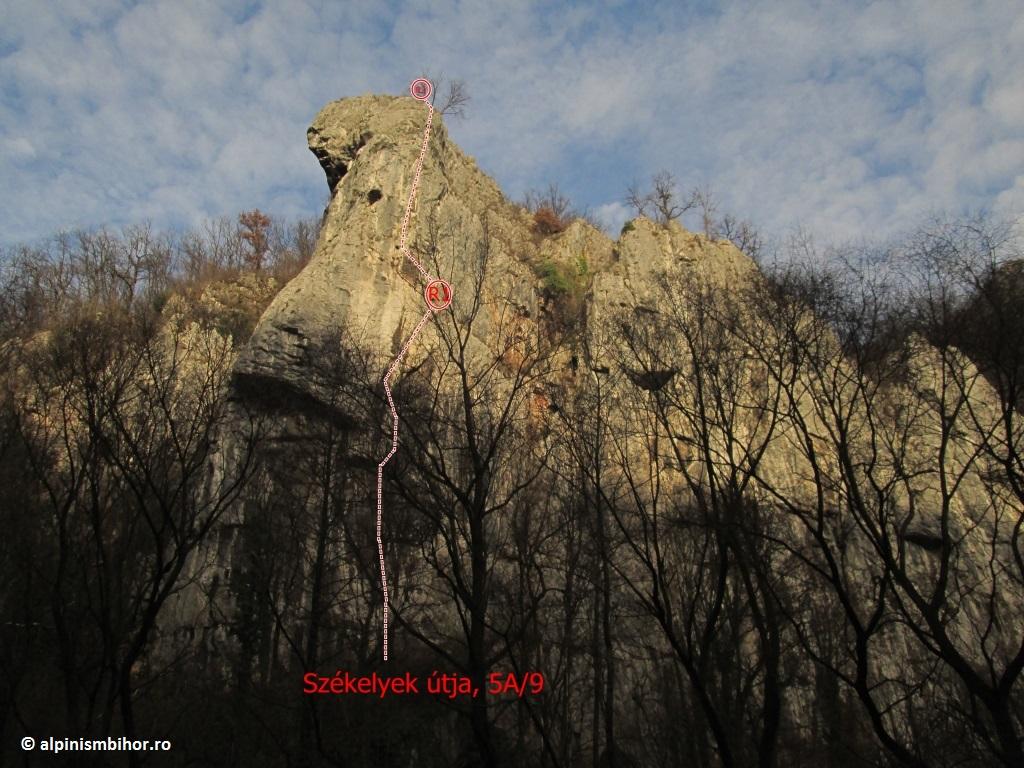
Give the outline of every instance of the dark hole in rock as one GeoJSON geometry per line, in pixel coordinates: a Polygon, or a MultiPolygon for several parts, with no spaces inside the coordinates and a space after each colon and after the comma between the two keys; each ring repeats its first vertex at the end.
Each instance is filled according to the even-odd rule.
{"type": "Polygon", "coordinates": [[[926,550],[932,552],[941,550],[942,546],[942,541],[941,537],[926,532],[916,531],[909,531],[905,533],[904,537],[907,542],[914,544],[926,550]]]}
{"type": "Polygon", "coordinates": [[[375,189],[371,189],[367,194],[367,200],[371,206],[382,198],[382,191],[375,189]]]}
{"type": "Polygon", "coordinates": [[[374,135],[368,131],[355,138],[347,145],[338,149],[329,149],[327,141],[316,127],[310,127],[307,132],[310,149],[318,159],[325,173],[332,196],[341,180],[347,173],[350,165],[356,158],[360,151],[370,140],[374,135]]]}
{"type": "Polygon", "coordinates": [[[348,165],[344,162],[332,156],[324,150],[314,149],[313,151],[320,163],[325,173],[332,196],[336,188],[341,179],[348,172],[348,165]]]}
{"type": "Polygon", "coordinates": [[[656,370],[637,372],[627,370],[627,374],[635,385],[646,391],[657,391],[663,388],[672,378],[678,372],[674,369],[656,370]]]}

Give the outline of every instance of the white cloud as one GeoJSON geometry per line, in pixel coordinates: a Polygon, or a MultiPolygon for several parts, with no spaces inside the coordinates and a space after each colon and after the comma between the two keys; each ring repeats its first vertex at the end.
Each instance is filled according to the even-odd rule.
{"type": "Polygon", "coordinates": [[[830,240],[890,234],[932,210],[992,206],[1004,214],[1020,215],[1024,169],[1024,10],[998,0],[967,2],[916,0],[869,4],[796,0],[728,2],[713,13],[696,14],[667,1],[646,8],[609,2],[572,8],[531,2],[414,1],[395,9],[383,4],[264,4],[154,0],[135,4],[93,0],[69,9],[8,0],[0,42],[0,200],[0,242],[30,238],[64,227],[152,219],[155,224],[180,224],[256,206],[284,213],[317,213],[326,188],[317,164],[305,148],[305,127],[329,99],[371,91],[398,93],[423,70],[466,79],[473,97],[469,121],[449,125],[452,135],[514,196],[554,180],[617,229],[625,185],[666,167],[684,184],[711,183],[725,208],[780,234],[799,224],[830,240]]]}
{"type": "Polygon", "coordinates": [[[604,229],[608,233],[613,237],[617,237],[626,221],[632,218],[632,213],[622,202],[614,201],[597,206],[594,210],[594,216],[604,229]]]}
{"type": "Polygon", "coordinates": [[[4,155],[8,155],[16,161],[30,159],[36,156],[36,152],[34,146],[26,137],[12,137],[3,139],[2,143],[4,155]]]}

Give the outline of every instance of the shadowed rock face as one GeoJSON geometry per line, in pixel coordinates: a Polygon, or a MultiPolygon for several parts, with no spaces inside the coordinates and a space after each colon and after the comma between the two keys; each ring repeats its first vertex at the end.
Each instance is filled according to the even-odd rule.
{"type": "MultiPolygon", "coordinates": [[[[730,243],[691,233],[673,222],[667,228],[638,217],[616,242],[581,220],[554,236],[539,237],[528,212],[506,200],[494,182],[449,139],[440,115],[435,115],[409,229],[408,246],[431,274],[448,280],[454,291],[451,312],[458,316],[478,292],[487,307],[500,307],[504,320],[485,310],[473,322],[468,364],[484,367],[506,343],[499,326],[512,312],[518,329],[529,336],[559,337],[553,323],[566,296],[552,297],[542,266],[553,263],[584,271],[578,298],[582,310],[573,333],[565,336],[550,373],[535,383],[539,412],[551,413],[599,370],[612,373],[612,398],[630,398],[637,388],[650,394],[692,374],[692,361],[665,336],[668,319],[689,300],[664,289],[666,274],[681,285],[714,286],[735,292],[758,275],[755,264],[730,243]],[[645,328],[665,342],[665,358],[645,371],[625,364],[620,336],[624,327],[645,328]],[[482,273],[480,253],[489,254],[482,273]]],[[[409,97],[365,96],[331,102],[318,114],[308,132],[309,146],[323,166],[332,192],[314,258],[279,293],[261,317],[235,368],[236,396],[279,414],[294,412],[322,416],[338,424],[359,423],[364,415],[338,401],[337,393],[318,390],[316,370],[333,365],[323,350],[339,348],[339,339],[367,351],[368,381],[382,375],[424,314],[423,278],[400,252],[401,225],[423,139],[428,108],[409,97]]],[[[773,443],[762,464],[776,477],[797,477],[791,449],[773,443]]],[[[429,322],[403,362],[405,370],[419,365],[438,332],[429,322]]],[[[931,542],[924,520],[910,538],[931,542]]]]}
{"type": "MultiPolygon", "coordinates": [[[[739,289],[757,279],[757,266],[730,243],[688,232],[674,222],[665,228],[640,217],[615,242],[582,220],[547,238],[536,234],[530,214],[505,199],[494,182],[450,141],[439,115],[435,116],[409,230],[409,246],[431,274],[446,279],[454,290],[451,311],[456,317],[479,295],[486,310],[477,315],[467,349],[470,370],[486,368],[507,344],[503,334],[510,326],[527,338],[562,338],[550,372],[531,384],[520,423],[562,419],[574,394],[599,388],[607,399],[607,429],[621,432],[623,455],[604,458],[611,467],[622,458],[645,465],[648,447],[633,434],[644,429],[659,430],[682,446],[674,464],[662,463],[659,484],[683,490],[682,471],[701,481],[702,462],[715,463],[692,448],[693,424],[675,416],[672,423],[635,426],[637,411],[668,395],[676,396],[679,410],[692,409],[689,383],[700,375],[671,321],[686,322],[703,286],[745,300],[739,289]],[[642,361],[632,358],[622,337],[632,332],[654,341],[658,354],[642,361]],[[557,334],[570,298],[578,305],[571,334],[557,334]],[[555,290],[553,277],[567,274],[579,277],[570,296],[555,290]],[[552,273],[551,264],[569,270],[552,273]]],[[[314,258],[268,306],[235,368],[235,396],[281,417],[279,443],[302,439],[302,433],[284,424],[291,415],[311,416],[371,438],[368,416],[317,385],[318,370],[334,365],[324,346],[340,348],[339,339],[367,351],[368,381],[378,381],[425,312],[422,276],[404,259],[399,242],[402,221],[422,143],[427,108],[410,98],[367,96],[332,102],[319,113],[308,133],[309,145],[324,169],[331,195],[314,258]]],[[[925,419],[910,443],[924,479],[908,491],[917,497],[917,511],[895,533],[910,546],[908,557],[926,580],[942,547],[933,478],[923,476],[936,447],[925,419]]],[[[788,498],[813,498],[812,473],[799,441],[782,432],[767,440],[757,473],[788,498]]],[[[737,440],[759,443],[771,403],[758,398],[772,386],[752,355],[727,354],[720,359],[735,366],[737,440]]],[[[970,518],[986,514],[984,490],[976,480],[964,483],[955,513],[956,530],[982,531],[981,539],[963,544],[964,559],[983,564],[985,521],[970,518]]],[[[872,588],[872,550],[854,535],[843,536],[852,579],[872,588]]],[[[811,405],[812,376],[802,370],[793,374],[799,410],[811,436],[827,434],[811,405]]],[[[910,361],[918,386],[937,392],[935,351],[923,344],[910,361]]],[[[430,322],[403,362],[403,370],[420,365],[438,333],[430,322]]],[[[884,673],[894,676],[907,659],[906,641],[885,640],[884,673]]],[[[826,472],[839,470],[825,440],[812,446],[826,472]]],[[[800,547],[799,525],[784,517],[779,529],[800,547]]],[[[979,415],[993,396],[980,384],[975,390],[979,415]]],[[[829,356],[836,343],[827,329],[815,341],[829,356]]],[[[756,346],[770,328],[754,325],[748,343],[756,346]]],[[[724,457],[729,447],[716,431],[715,454],[724,457]]],[[[895,384],[885,397],[914,401],[895,384]]],[[[847,359],[841,357],[834,371],[846,382],[847,359]]],[[[829,514],[835,517],[844,506],[837,493],[829,514]]],[[[949,455],[962,462],[965,448],[958,445],[949,455]]],[[[1008,606],[1020,601],[1017,591],[1005,598],[1008,606]]],[[[357,471],[372,471],[375,465],[364,461],[357,471]]],[[[450,375],[439,386],[458,386],[450,375]]],[[[1019,609],[1003,611],[1017,620],[1019,609]]],[[[984,587],[984,573],[974,579],[984,587]]]]}

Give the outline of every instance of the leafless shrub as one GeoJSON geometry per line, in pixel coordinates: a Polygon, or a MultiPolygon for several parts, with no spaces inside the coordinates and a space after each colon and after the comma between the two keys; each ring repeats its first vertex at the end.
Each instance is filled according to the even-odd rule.
{"type": "Polygon", "coordinates": [[[436,111],[443,115],[458,118],[464,118],[466,106],[472,101],[464,80],[460,79],[447,79],[442,73],[435,77],[425,74],[424,78],[429,79],[433,86],[431,101],[436,111]]]}
{"type": "Polygon", "coordinates": [[[650,191],[643,191],[635,183],[628,188],[625,202],[632,207],[638,216],[642,215],[652,219],[664,226],[677,219],[697,205],[692,196],[685,200],[680,198],[676,180],[669,171],[661,171],[652,178],[650,191]]]}

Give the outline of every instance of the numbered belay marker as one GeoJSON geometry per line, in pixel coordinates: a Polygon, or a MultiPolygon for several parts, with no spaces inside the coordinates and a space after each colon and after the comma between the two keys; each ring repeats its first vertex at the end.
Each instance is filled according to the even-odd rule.
{"type": "Polygon", "coordinates": [[[432,93],[432,84],[428,79],[422,78],[418,78],[410,83],[410,93],[414,99],[425,102],[429,99],[432,93]]]}
{"type": "Polygon", "coordinates": [[[429,282],[425,289],[424,294],[425,299],[428,306],[432,311],[437,312],[445,309],[451,304],[452,293],[450,285],[445,280],[437,279],[429,282]]]}

